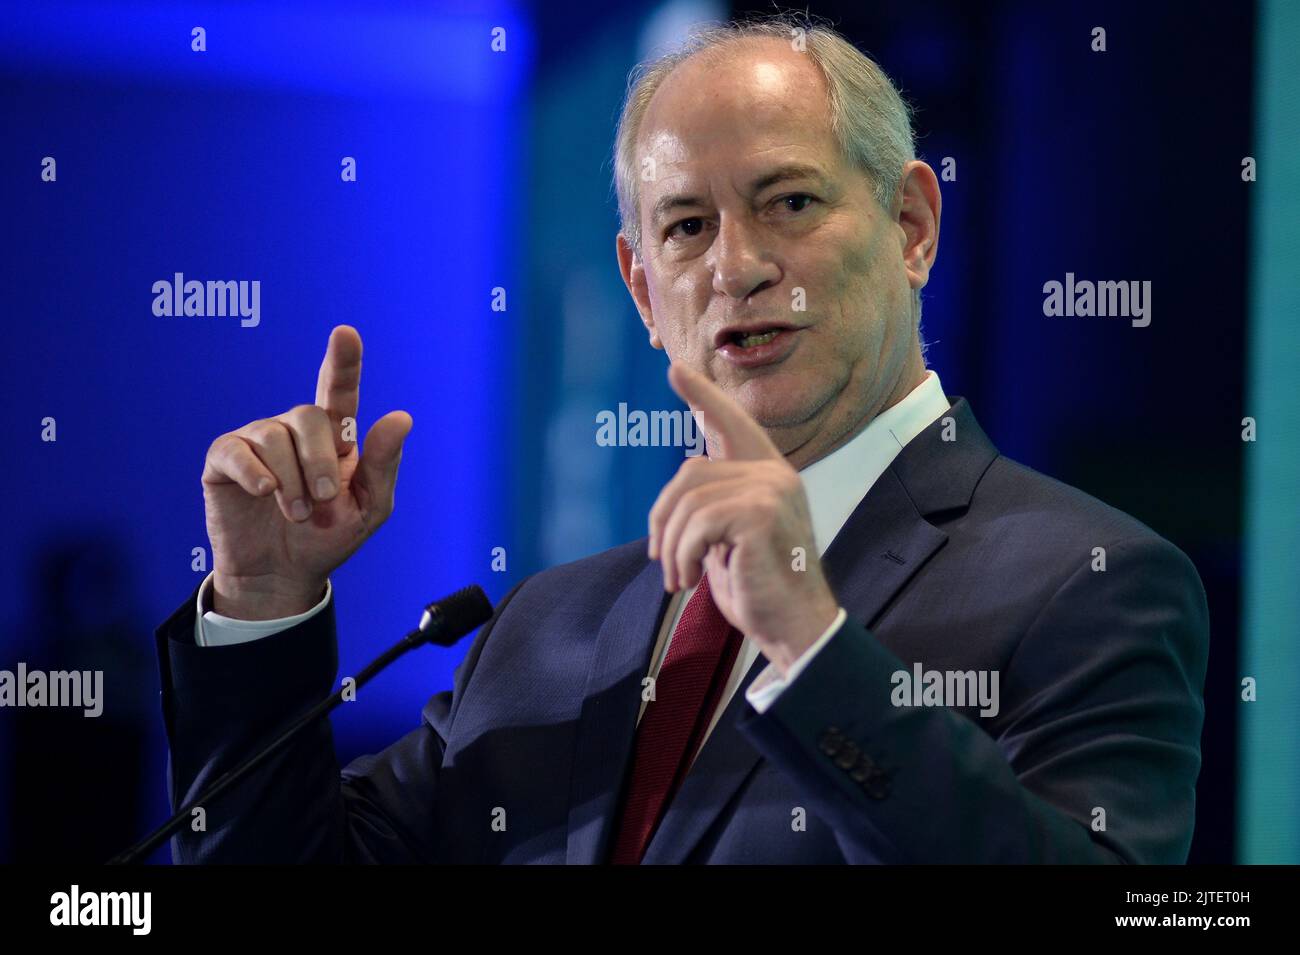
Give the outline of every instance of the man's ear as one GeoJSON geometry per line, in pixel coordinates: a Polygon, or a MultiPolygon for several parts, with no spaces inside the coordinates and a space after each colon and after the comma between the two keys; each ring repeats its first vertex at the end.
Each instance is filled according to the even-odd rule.
{"type": "Polygon", "coordinates": [[[941,208],[941,198],[938,180],[932,168],[924,161],[914,160],[905,164],[893,212],[902,232],[902,255],[910,287],[916,291],[927,284],[929,272],[937,255],[941,208]]]}
{"type": "Polygon", "coordinates": [[[633,249],[627,238],[621,232],[616,235],[616,251],[622,278],[635,303],[642,321],[648,331],[650,343],[655,349],[662,349],[663,345],[656,329],[646,282],[644,267],[639,256],[633,249]]]}

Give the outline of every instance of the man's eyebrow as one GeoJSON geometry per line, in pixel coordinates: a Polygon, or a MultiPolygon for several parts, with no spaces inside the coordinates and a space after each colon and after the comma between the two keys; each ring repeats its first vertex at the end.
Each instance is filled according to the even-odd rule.
{"type": "Polygon", "coordinates": [[[813,179],[823,184],[826,180],[826,176],[820,168],[814,165],[799,163],[789,163],[781,166],[756,178],[750,185],[751,194],[756,194],[773,185],[785,181],[797,179],[813,179]]]}
{"type": "MultiPolygon", "coordinates": [[[[801,163],[788,163],[760,175],[750,185],[750,194],[756,194],[773,185],[786,181],[800,179],[812,179],[823,185],[827,180],[823,171],[817,166],[801,163]]],[[[702,206],[706,204],[703,199],[693,195],[681,194],[669,194],[660,198],[654,205],[651,215],[651,221],[656,223],[660,221],[671,211],[678,208],[702,206]]]]}
{"type": "Polygon", "coordinates": [[[691,195],[669,194],[662,197],[656,202],[652,211],[651,221],[657,223],[674,209],[684,207],[699,207],[705,204],[703,199],[691,195]]]}

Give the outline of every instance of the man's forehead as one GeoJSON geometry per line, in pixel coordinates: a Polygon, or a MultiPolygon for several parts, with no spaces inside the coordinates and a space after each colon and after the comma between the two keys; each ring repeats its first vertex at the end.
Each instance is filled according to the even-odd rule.
{"type": "MultiPolygon", "coordinates": [[[[797,157],[776,155],[792,151],[809,161],[833,146],[824,82],[805,54],[797,54],[779,40],[773,45],[752,45],[689,59],[670,74],[648,104],[637,138],[638,163],[647,166],[681,174],[716,157],[730,164],[749,160],[774,162],[797,157]]],[[[658,176],[642,176],[652,182],[658,176]]]]}
{"type": "Polygon", "coordinates": [[[806,54],[796,54],[778,42],[775,51],[770,47],[744,48],[728,53],[700,54],[678,66],[664,81],[648,103],[640,125],[638,143],[643,149],[659,146],[666,132],[688,147],[698,148],[726,134],[771,128],[794,129],[825,124],[829,119],[824,78],[806,54]]]}

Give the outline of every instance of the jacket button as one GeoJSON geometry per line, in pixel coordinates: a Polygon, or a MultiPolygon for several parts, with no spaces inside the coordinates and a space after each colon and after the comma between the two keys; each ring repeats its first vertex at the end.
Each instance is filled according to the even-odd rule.
{"type": "Polygon", "coordinates": [[[878,767],[874,767],[867,774],[865,779],[860,781],[860,786],[868,796],[877,800],[885,798],[889,793],[889,775],[878,767]]]}
{"type": "Polygon", "coordinates": [[[844,741],[837,727],[830,727],[824,732],[819,741],[819,747],[823,753],[829,756],[834,756],[839,750],[844,741]]]}
{"type": "Polygon", "coordinates": [[[851,741],[846,741],[840,751],[834,758],[836,765],[843,769],[847,770],[853,767],[856,763],[860,754],[858,747],[851,741]]]}
{"type": "Polygon", "coordinates": [[[878,773],[874,763],[868,755],[862,753],[857,763],[850,772],[851,778],[860,784],[878,773]]]}

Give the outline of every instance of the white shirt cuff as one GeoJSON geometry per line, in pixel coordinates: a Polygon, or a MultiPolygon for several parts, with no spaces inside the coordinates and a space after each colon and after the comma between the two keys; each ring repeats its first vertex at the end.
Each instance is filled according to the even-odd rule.
{"type": "Polygon", "coordinates": [[[197,598],[195,633],[195,642],[200,646],[228,646],[252,641],[273,635],[308,619],[322,610],[330,599],[332,591],[331,582],[327,579],[324,597],[312,608],[302,613],[288,617],[254,621],[231,618],[210,610],[205,612],[204,607],[210,592],[214,573],[210,572],[201,585],[197,598]]]}
{"type": "Polygon", "coordinates": [[[759,714],[764,713],[809,664],[815,656],[843,625],[847,618],[847,611],[841,606],[835,619],[823,634],[797,658],[789,668],[785,678],[781,677],[778,671],[770,662],[764,669],[746,691],[746,699],[759,714]]]}

